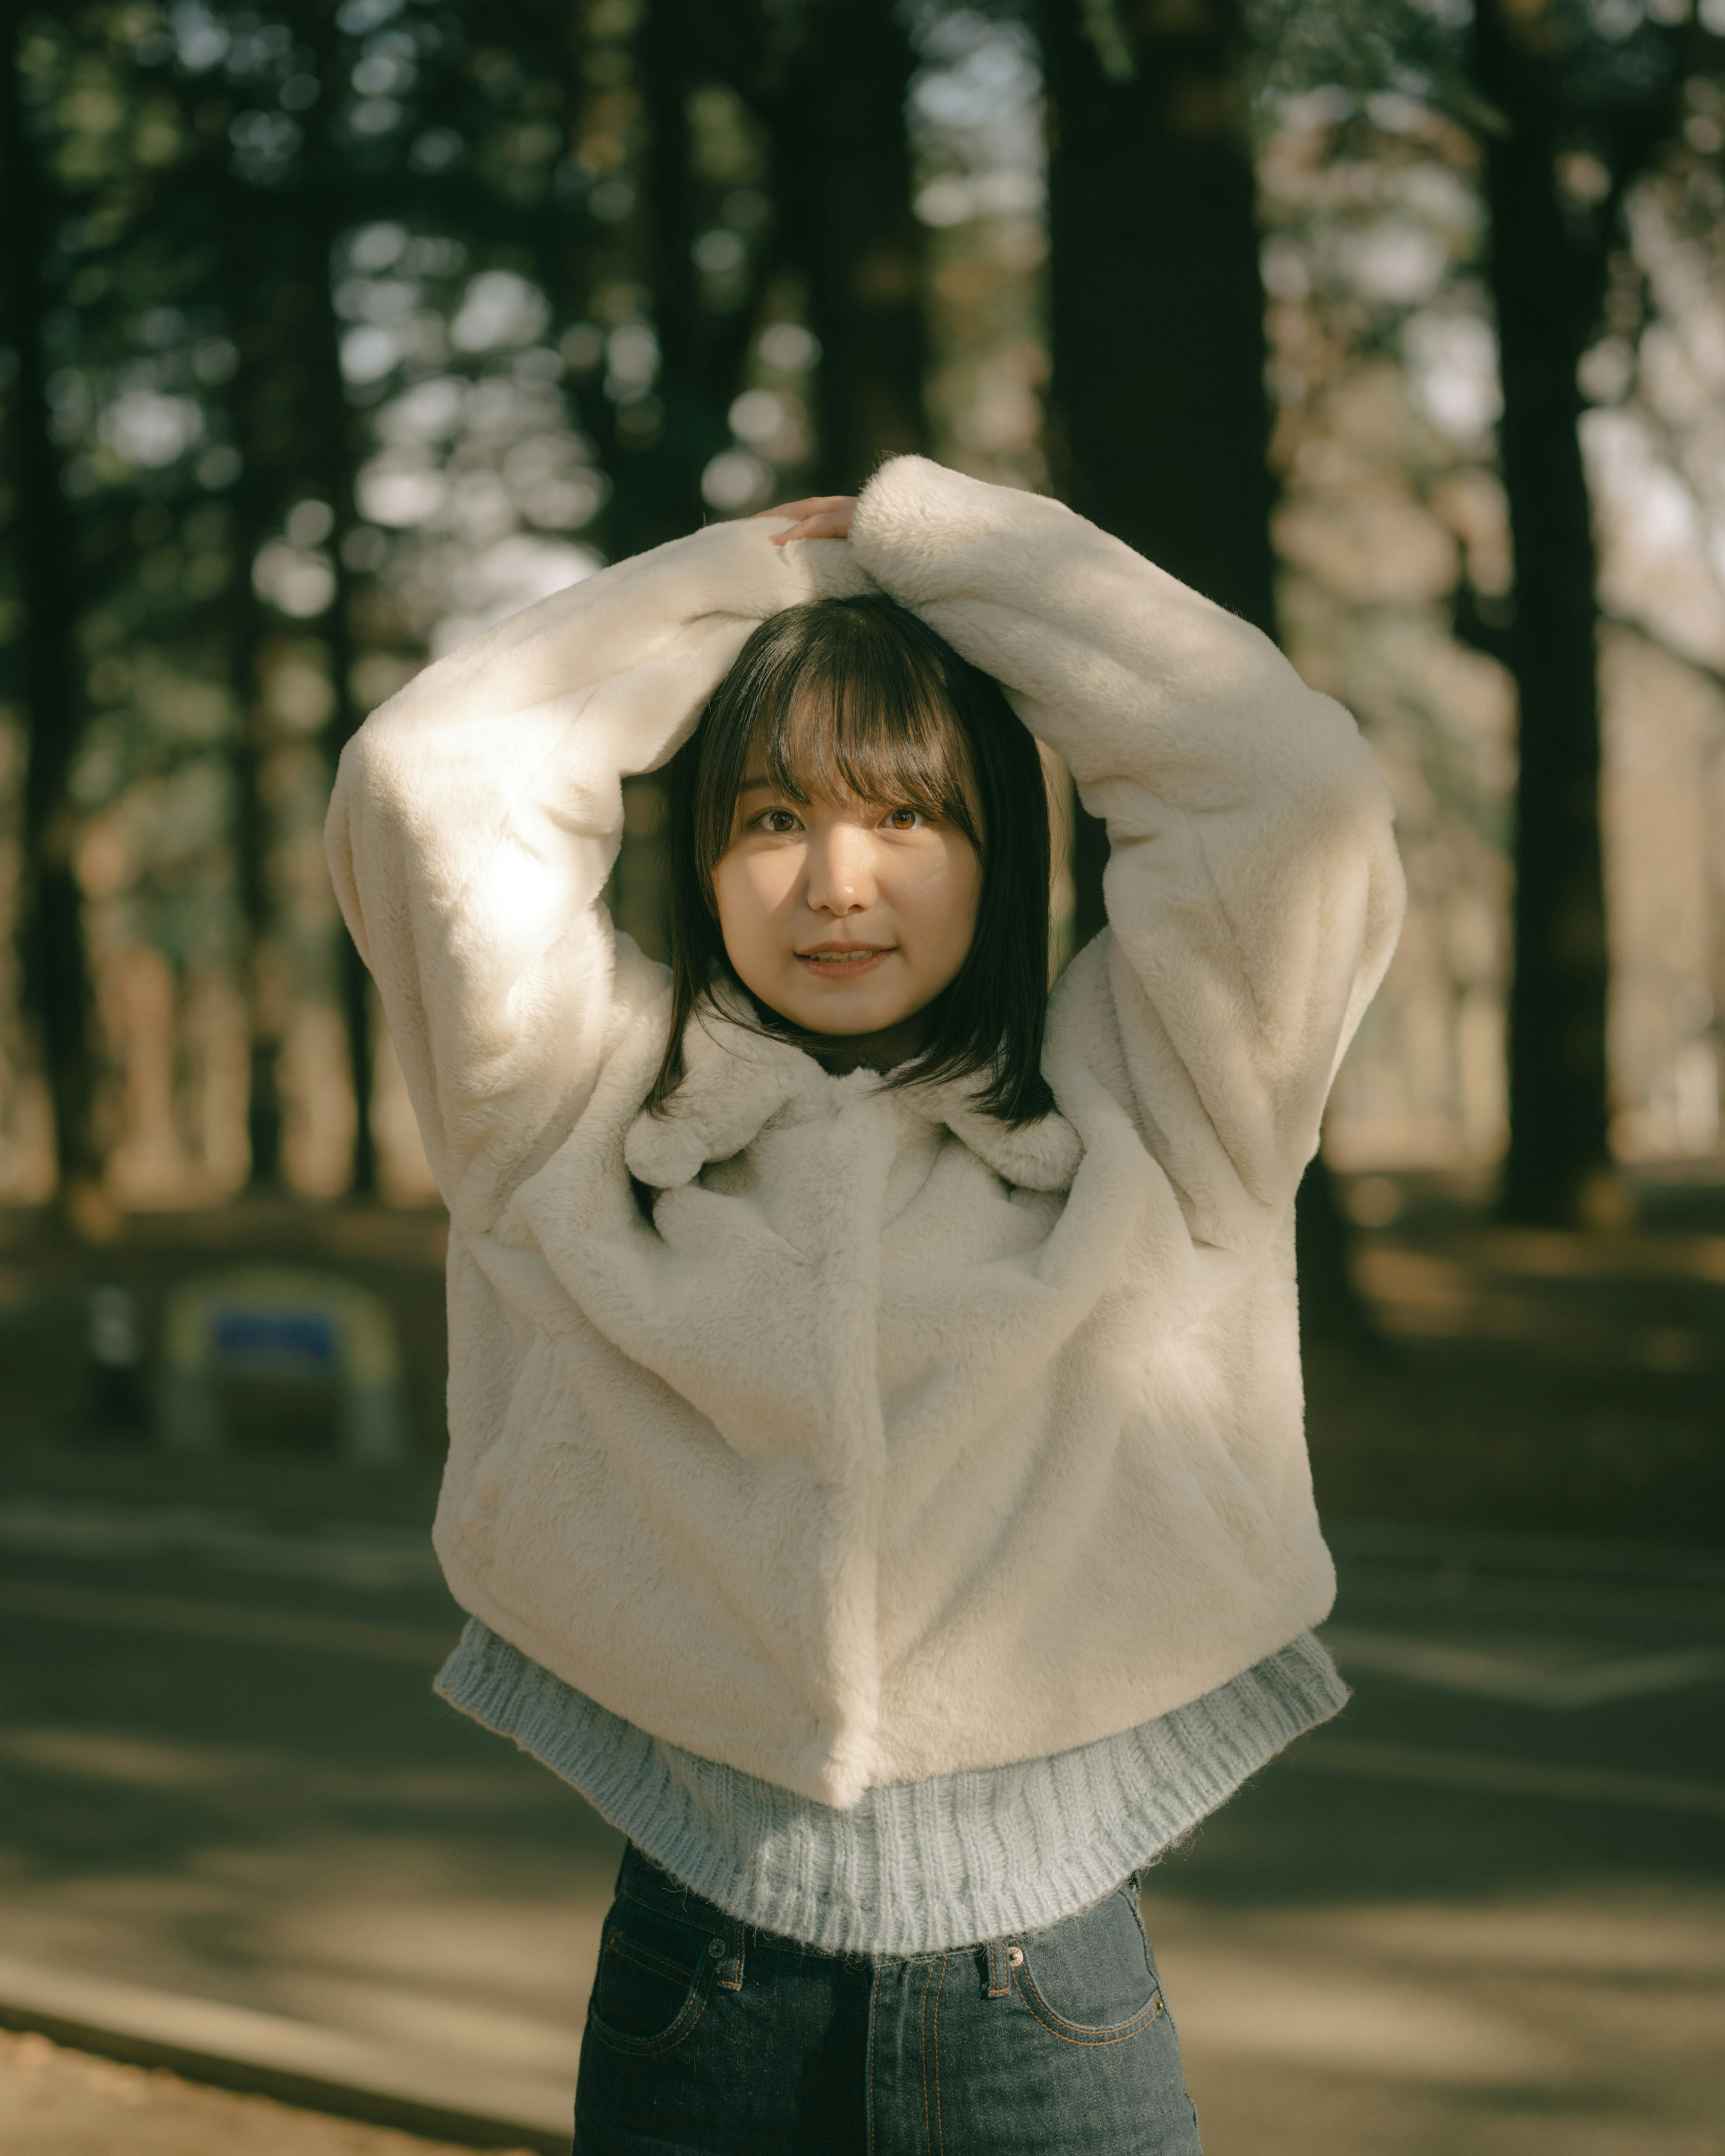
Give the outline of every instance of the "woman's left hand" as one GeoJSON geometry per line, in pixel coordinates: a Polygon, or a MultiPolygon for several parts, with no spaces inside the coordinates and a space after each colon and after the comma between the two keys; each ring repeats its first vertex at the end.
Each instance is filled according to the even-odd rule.
{"type": "Polygon", "coordinates": [[[809,498],[755,512],[759,516],[795,519],[790,528],[771,535],[772,544],[782,546],[793,540],[815,538],[841,538],[848,536],[856,505],[856,497],[834,495],[809,498]]]}

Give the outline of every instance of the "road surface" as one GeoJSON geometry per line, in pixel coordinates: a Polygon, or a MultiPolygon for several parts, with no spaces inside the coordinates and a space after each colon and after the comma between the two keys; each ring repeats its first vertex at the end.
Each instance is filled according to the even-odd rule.
{"type": "MultiPolygon", "coordinates": [[[[1725,2136],[1725,1566],[1703,1558],[1498,1538],[1353,1531],[1341,1537],[1343,1592],[1328,1636],[1357,1696],[1341,1721],[1302,1742],[1147,1878],[1145,1904],[1212,2156],[1722,2156],[1725,2136]]],[[[430,1491],[422,1481],[362,1483],[311,1463],[198,1462],[12,1445],[0,1471],[0,1954],[228,2003],[570,2084],[618,1836],[547,1772],[436,1702],[429,1679],[459,1625],[424,1540],[430,1491]]]]}

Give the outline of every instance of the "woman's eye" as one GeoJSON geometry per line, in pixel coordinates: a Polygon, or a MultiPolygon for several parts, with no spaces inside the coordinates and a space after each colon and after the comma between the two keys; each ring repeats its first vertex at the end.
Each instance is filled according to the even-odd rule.
{"type": "Polygon", "coordinates": [[[908,831],[920,828],[927,823],[928,819],[923,811],[911,807],[901,807],[890,812],[883,820],[886,827],[896,830],[908,831]]]}
{"type": "Polygon", "coordinates": [[[782,809],[768,809],[755,819],[757,827],[769,834],[782,835],[798,829],[798,820],[791,812],[782,809]]]}

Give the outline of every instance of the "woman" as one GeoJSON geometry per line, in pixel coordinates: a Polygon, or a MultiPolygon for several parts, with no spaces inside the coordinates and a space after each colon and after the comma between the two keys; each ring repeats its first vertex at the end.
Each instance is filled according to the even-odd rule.
{"type": "Polygon", "coordinates": [[[576,2150],[1195,2151],[1197,2129],[1137,1902],[1135,1873],[1345,1695],[1311,1630],[1333,1594],[1302,1442],[1292,1204],[1337,1061],[1389,958],[1403,903],[1386,793],[1348,715],[1306,687],[1267,641],[1056,504],[899,458],[864,491],[715,527],[606,570],[458,649],[372,717],[344,757],[329,824],[336,889],[379,988],[449,1215],[450,1450],[435,1541],[470,1625],[441,1689],[567,1778],[630,1838],[589,2008],[577,2112],[576,2150]],[[1047,826],[1034,736],[1061,753],[1109,834],[1108,927],[1072,963],[1045,1007],[1047,826]],[[621,834],[620,779],[674,759],[670,974],[612,931],[601,896],[621,834]]]}

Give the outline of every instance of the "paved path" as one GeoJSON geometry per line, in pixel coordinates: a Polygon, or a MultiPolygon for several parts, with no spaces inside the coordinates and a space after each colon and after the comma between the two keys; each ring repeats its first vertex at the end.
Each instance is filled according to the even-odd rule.
{"type": "Polygon", "coordinates": [[[385,2129],[290,2108],[263,2097],[198,2087],[163,2071],[127,2065],[62,2047],[36,2034],[0,2032],[0,2144],[13,2156],[470,2156],[470,2153],[385,2129]]]}
{"type": "MultiPolygon", "coordinates": [[[[1342,1722],[1299,1746],[1148,1879],[1146,1902],[1214,2156],[1725,2156],[1725,1573],[1634,1558],[1589,1572],[1540,1544],[1347,1537],[1334,1645],[1358,1695],[1342,1722]]],[[[546,2082],[569,2081],[618,1839],[551,1776],[434,1702],[427,1681],[457,1622],[425,1551],[422,1485],[353,1486],[310,1468],[183,1469],[151,1459],[13,1451],[0,1463],[0,1931],[8,1956],[263,2010],[546,2082]]],[[[202,2154],[191,2126],[156,2128],[144,2103],[133,2138],[51,2123],[85,2090],[131,2087],[95,2067],[45,2075],[28,2156],[202,2154]]],[[[410,2146],[313,2121],[267,2143],[285,2156],[410,2146]]]]}
{"type": "Polygon", "coordinates": [[[1147,1906],[1212,2156],[1716,2156],[1725,2150],[1725,1728],[1721,1595],[1703,1586],[1355,1559],[1345,1565],[1335,1641],[1358,1691],[1336,1731],[1316,1733],[1208,1826],[1185,1857],[1151,1876],[1147,1906]]]}

